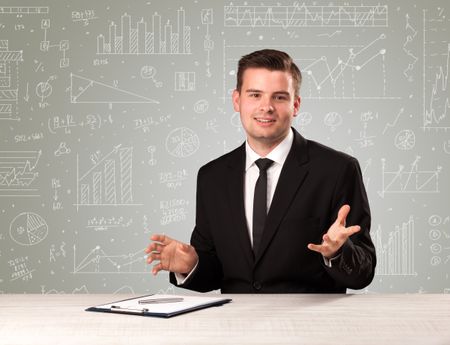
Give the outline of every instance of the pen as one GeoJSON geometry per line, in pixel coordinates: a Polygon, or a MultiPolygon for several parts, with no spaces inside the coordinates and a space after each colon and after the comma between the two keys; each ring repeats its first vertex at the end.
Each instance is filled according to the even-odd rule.
{"type": "Polygon", "coordinates": [[[170,303],[181,302],[185,299],[177,297],[170,298],[170,297],[168,298],[155,298],[139,300],[138,303],[141,304],[164,303],[170,303]]]}
{"type": "Polygon", "coordinates": [[[111,310],[113,310],[118,309],[126,311],[141,312],[147,312],[150,311],[146,308],[140,309],[135,309],[129,308],[113,305],[111,306],[111,310]]]}

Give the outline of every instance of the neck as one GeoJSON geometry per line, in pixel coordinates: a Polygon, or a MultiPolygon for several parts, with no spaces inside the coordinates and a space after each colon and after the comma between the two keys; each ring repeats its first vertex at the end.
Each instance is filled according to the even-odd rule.
{"type": "Polygon", "coordinates": [[[259,140],[255,140],[251,137],[247,137],[247,140],[249,145],[259,156],[264,157],[265,157],[276,147],[287,137],[287,134],[282,137],[276,140],[272,141],[267,141],[267,142],[259,140]]]}

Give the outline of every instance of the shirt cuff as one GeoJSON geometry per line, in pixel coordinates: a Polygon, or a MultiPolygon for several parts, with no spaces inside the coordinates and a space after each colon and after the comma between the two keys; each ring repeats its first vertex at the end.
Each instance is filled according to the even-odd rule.
{"type": "Polygon", "coordinates": [[[332,261],[334,261],[334,260],[339,258],[341,255],[341,253],[340,253],[334,257],[329,259],[324,256],[322,256],[324,261],[325,266],[330,267],[328,268],[332,268],[332,261]]]}
{"type": "Polygon", "coordinates": [[[198,260],[194,267],[187,275],[185,274],[177,273],[173,273],[175,274],[176,282],[177,280],[177,285],[182,285],[188,281],[191,276],[195,271],[198,265],[198,260]]]}

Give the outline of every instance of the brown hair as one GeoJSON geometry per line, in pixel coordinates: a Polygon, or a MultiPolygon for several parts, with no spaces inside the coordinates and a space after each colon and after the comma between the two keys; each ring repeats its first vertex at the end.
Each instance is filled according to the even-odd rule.
{"type": "Polygon", "coordinates": [[[263,50],[255,51],[247,55],[245,55],[238,61],[237,84],[236,89],[240,94],[243,81],[243,76],[246,69],[251,68],[265,68],[271,71],[288,71],[292,76],[294,83],[295,96],[299,96],[299,90],[302,79],[301,72],[290,56],[286,53],[281,51],[270,49],[265,49],[263,50]]]}

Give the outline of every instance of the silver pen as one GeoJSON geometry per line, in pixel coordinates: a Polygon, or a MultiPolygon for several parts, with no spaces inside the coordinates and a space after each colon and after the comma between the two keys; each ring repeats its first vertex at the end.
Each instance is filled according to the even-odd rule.
{"type": "Polygon", "coordinates": [[[154,304],[161,303],[170,303],[181,302],[185,299],[178,297],[170,297],[168,298],[154,298],[139,300],[138,303],[141,304],[149,304],[156,303],[154,304]]]}
{"type": "Polygon", "coordinates": [[[136,309],[124,307],[113,305],[109,308],[113,311],[115,310],[119,311],[126,311],[139,312],[144,313],[150,311],[146,308],[140,309],[136,309]]]}

